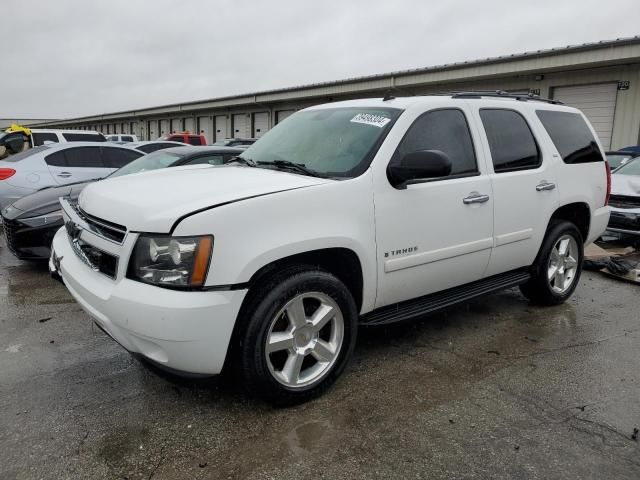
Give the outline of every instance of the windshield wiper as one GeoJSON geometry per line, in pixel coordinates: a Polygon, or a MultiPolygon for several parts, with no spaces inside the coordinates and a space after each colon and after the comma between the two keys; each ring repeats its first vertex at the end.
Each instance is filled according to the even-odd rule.
{"type": "Polygon", "coordinates": [[[326,175],[311,169],[307,168],[304,164],[292,162],[287,160],[275,160],[271,161],[258,161],[257,165],[273,166],[277,168],[294,170],[294,171],[310,176],[322,178],[326,178],[326,175]]]}
{"type": "Polygon", "coordinates": [[[225,162],[225,166],[226,165],[234,163],[241,163],[248,166],[252,167],[256,167],[256,165],[255,161],[249,158],[241,157],[242,156],[237,156],[232,158],[227,162],[225,162]]]}

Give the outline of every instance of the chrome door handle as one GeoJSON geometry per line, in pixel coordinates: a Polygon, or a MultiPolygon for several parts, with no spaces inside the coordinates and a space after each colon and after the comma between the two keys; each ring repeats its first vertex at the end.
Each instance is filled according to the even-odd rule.
{"type": "Polygon", "coordinates": [[[536,186],[536,190],[540,192],[541,191],[553,190],[556,186],[555,183],[546,182],[542,182],[536,186]]]}
{"type": "Polygon", "coordinates": [[[490,195],[483,194],[479,194],[475,192],[474,192],[467,197],[463,198],[463,203],[466,204],[484,203],[488,201],[490,197],[488,196],[490,195]]]}
{"type": "Polygon", "coordinates": [[[61,172],[57,175],[60,177],[67,178],[72,176],[72,174],[68,172],[61,172]]]}

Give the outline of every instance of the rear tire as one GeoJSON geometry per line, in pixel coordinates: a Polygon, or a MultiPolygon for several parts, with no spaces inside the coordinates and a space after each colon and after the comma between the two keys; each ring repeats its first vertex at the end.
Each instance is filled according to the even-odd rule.
{"type": "Polygon", "coordinates": [[[344,369],[354,349],[357,333],[357,311],[354,299],[347,287],[337,278],[329,272],[312,267],[292,267],[271,277],[254,288],[242,311],[240,321],[238,353],[243,384],[252,395],[265,399],[276,406],[285,406],[305,402],[320,395],[333,384],[344,369]]]}
{"type": "Polygon", "coordinates": [[[575,225],[567,221],[553,221],[548,229],[541,248],[532,267],[532,278],[526,283],[520,286],[521,292],[534,303],[542,305],[557,305],[566,301],[573,293],[578,283],[582,271],[583,253],[583,241],[581,233],[575,225]]]}

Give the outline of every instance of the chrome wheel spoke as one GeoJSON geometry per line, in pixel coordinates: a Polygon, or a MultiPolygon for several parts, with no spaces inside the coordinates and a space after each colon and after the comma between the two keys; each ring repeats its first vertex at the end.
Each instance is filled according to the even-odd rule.
{"type": "Polygon", "coordinates": [[[549,281],[552,281],[555,277],[559,269],[560,268],[556,265],[551,265],[548,270],[548,277],[549,281]]]}
{"type": "Polygon", "coordinates": [[[311,318],[311,323],[315,331],[319,331],[330,321],[334,314],[334,309],[332,306],[325,304],[321,304],[311,318]]]}
{"type": "Polygon", "coordinates": [[[303,327],[306,323],[306,316],[304,308],[303,297],[300,296],[295,299],[290,304],[286,309],[287,316],[291,324],[295,327],[303,327]]]}
{"type": "Polygon", "coordinates": [[[549,285],[554,292],[562,294],[568,291],[574,283],[576,278],[575,274],[578,266],[578,245],[574,237],[567,235],[563,235],[557,241],[550,253],[547,273],[549,285]]]}
{"type": "Polygon", "coordinates": [[[339,356],[344,338],[344,320],[338,304],[329,296],[322,292],[306,292],[297,295],[286,303],[282,308],[271,320],[264,346],[268,370],[276,381],[290,388],[301,388],[321,381],[331,370],[339,356]],[[316,310],[307,317],[305,310],[305,303],[308,308],[314,305],[316,310]],[[286,325],[282,324],[286,319],[286,325]]]}
{"type": "Polygon", "coordinates": [[[571,256],[568,256],[565,263],[565,268],[568,269],[575,269],[577,265],[577,263],[576,259],[571,256]]]}
{"type": "Polygon", "coordinates": [[[272,332],[269,338],[267,348],[267,352],[270,353],[294,348],[294,339],[291,333],[288,331],[286,332],[272,332]]]}
{"type": "Polygon", "coordinates": [[[312,350],[311,354],[314,358],[320,362],[330,362],[334,358],[336,354],[335,350],[332,345],[320,339],[319,339],[316,344],[314,349],[312,350]]]}
{"type": "Polygon", "coordinates": [[[282,370],[281,374],[289,384],[297,384],[300,377],[301,368],[304,360],[304,355],[296,353],[291,353],[288,357],[282,370]]]}
{"type": "Polygon", "coordinates": [[[569,246],[571,239],[568,237],[564,238],[561,238],[559,242],[558,243],[558,252],[559,256],[563,257],[567,254],[569,246]]]}

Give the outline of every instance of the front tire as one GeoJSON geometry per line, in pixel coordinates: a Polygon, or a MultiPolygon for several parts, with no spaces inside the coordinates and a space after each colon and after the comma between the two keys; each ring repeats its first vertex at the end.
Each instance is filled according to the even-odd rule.
{"type": "Polygon", "coordinates": [[[539,253],[532,267],[532,278],[520,287],[522,293],[533,302],[542,305],[557,305],[566,301],[573,293],[578,283],[582,271],[583,253],[583,241],[581,233],[574,224],[566,221],[556,221],[550,225],[539,253]]]}
{"type": "Polygon", "coordinates": [[[255,288],[251,293],[241,319],[240,342],[239,350],[243,382],[249,392],[279,406],[289,405],[303,402],[318,396],[331,386],[344,369],[353,351],[357,334],[357,309],[352,295],[345,285],[331,273],[311,267],[294,267],[272,277],[255,288]]]}

